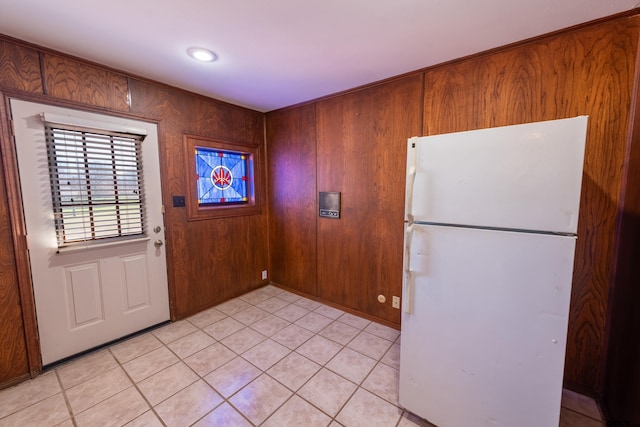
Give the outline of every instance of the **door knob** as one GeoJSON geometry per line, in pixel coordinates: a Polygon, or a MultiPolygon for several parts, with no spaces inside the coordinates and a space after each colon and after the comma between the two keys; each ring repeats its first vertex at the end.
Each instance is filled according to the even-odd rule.
{"type": "Polygon", "coordinates": [[[156,240],[154,243],[154,245],[158,248],[163,245],[163,241],[161,240],[156,240]]]}

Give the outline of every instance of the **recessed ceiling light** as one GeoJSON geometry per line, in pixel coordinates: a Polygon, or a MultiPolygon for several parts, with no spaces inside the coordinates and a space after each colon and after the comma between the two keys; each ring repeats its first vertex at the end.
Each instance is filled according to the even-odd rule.
{"type": "Polygon", "coordinates": [[[192,47],[187,49],[188,55],[197,60],[203,62],[212,62],[217,59],[217,55],[213,52],[204,48],[192,47]]]}

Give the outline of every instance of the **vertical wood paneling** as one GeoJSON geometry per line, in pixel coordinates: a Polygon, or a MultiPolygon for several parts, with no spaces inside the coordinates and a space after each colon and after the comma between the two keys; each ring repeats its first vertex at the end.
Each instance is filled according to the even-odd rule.
{"type": "Polygon", "coordinates": [[[318,295],[327,300],[397,324],[400,322],[400,311],[391,307],[392,296],[401,294],[404,195],[406,147],[407,138],[420,133],[422,84],[420,75],[415,75],[317,103],[317,191],[341,191],[341,219],[318,218],[318,295]],[[376,298],[380,294],[385,295],[388,301],[382,305],[376,298]]]}
{"type": "MultiPolygon", "coordinates": [[[[611,420],[625,421],[632,425],[640,425],[640,348],[640,340],[637,335],[640,328],[640,171],[640,71],[636,68],[633,109],[631,113],[632,129],[628,137],[628,150],[625,167],[624,190],[621,202],[622,210],[620,214],[616,249],[615,272],[611,294],[611,301],[608,313],[608,329],[609,339],[607,351],[602,399],[603,409],[611,420]]],[[[640,65],[640,57],[636,57],[636,66],[640,65]]]]}
{"type": "Polygon", "coordinates": [[[30,93],[42,93],[43,89],[38,52],[32,49],[16,45],[6,41],[0,40],[0,88],[7,89],[14,89],[30,93]]]}
{"type": "Polygon", "coordinates": [[[618,201],[620,192],[637,45],[639,18],[633,17],[609,22],[487,55],[427,71],[425,75],[424,129],[426,134],[433,134],[569,117],[583,114],[590,115],[589,124],[572,296],[565,377],[569,381],[596,391],[600,387],[601,375],[600,362],[604,356],[606,311],[611,276],[618,201]]]}
{"type": "MultiPolygon", "coordinates": [[[[186,208],[172,207],[172,195],[185,195],[187,190],[184,169],[183,137],[185,133],[256,146],[263,146],[263,114],[150,83],[131,79],[132,112],[159,119],[161,163],[167,246],[167,260],[173,318],[181,318],[218,303],[265,283],[261,278],[261,271],[268,268],[268,253],[267,240],[268,230],[266,209],[257,215],[194,221],[187,221],[186,208]]],[[[261,187],[255,190],[266,195],[264,160],[255,165],[255,173],[260,176],[261,187]]]]}
{"type": "Polygon", "coordinates": [[[271,280],[288,287],[313,295],[317,295],[316,269],[317,265],[316,246],[316,220],[317,216],[316,193],[316,159],[315,104],[267,114],[266,121],[268,148],[269,215],[270,259],[271,280]]]}
{"type": "MultiPolygon", "coordinates": [[[[0,237],[0,287],[0,384],[7,383],[17,378],[28,375],[30,371],[25,334],[16,263],[9,212],[8,199],[3,162],[0,162],[0,237]]],[[[4,158],[8,154],[1,149],[5,146],[0,146],[1,153],[4,158]]],[[[5,133],[0,132],[0,138],[5,137],[5,133]]],[[[5,111],[0,105],[0,112],[5,111]]]]}
{"type": "Polygon", "coordinates": [[[127,77],[121,74],[52,54],[43,54],[46,87],[48,95],[53,97],[89,105],[121,111],[128,111],[128,92],[127,77]]]}

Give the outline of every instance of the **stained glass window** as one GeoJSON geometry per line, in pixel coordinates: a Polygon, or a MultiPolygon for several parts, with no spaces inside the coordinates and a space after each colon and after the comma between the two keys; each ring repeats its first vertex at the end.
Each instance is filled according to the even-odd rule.
{"type": "Polygon", "coordinates": [[[242,152],[226,151],[202,147],[195,147],[197,190],[199,205],[214,205],[247,203],[249,192],[249,170],[248,155],[242,152]]]}

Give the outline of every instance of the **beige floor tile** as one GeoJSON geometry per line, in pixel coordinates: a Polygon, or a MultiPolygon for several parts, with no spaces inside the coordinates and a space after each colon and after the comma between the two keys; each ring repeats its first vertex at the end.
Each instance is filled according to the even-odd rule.
{"type": "Polygon", "coordinates": [[[297,348],[312,337],[314,335],[312,332],[293,324],[292,324],[279,332],[271,336],[272,339],[289,348],[293,350],[297,348]]]}
{"type": "Polygon", "coordinates": [[[314,312],[322,315],[326,317],[330,318],[334,320],[337,319],[342,316],[345,312],[336,308],[321,304],[321,305],[314,310],[314,312]]]}
{"type": "Polygon", "coordinates": [[[296,349],[297,352],[321,365],[325,364],[341,350],[342,346],[332,341],[318,335],[317,334],[296,349]]]}
{"type": "Polygon", "coordinates": [[[340,317],[336,320],[361,330],[367,327],[371,322],[363,318],[354,315],[349,313],[345,313],[340,317]]]}
{"type": "Polygon", "coordinates": [[[239,297],[239,299],[249,303],[249,304],[256,305],[272,297],[271,293],[263,291],[261,289],[254,291],[250,292],[239,297]]]}
{"type": "Polygon", "coordinates": [[[72,410],[74,414],[78,414],[106,399],[132,386],[131,381],[120,366],[117,367],[71,388],[66,391],[66,395],[72,410]]]}
{"type": "Polygon", "coordinates": [[[605,424],[601,421],[588,417],[584,415],[565,408],[561,410],[559,427],[605,427],[605,424]]]}
{"type": "Polygon", "coordinates": [[[269,315],[269,312],[266,311],[254,306],[252,306],[235,314],[232,317],[247,326],[248,326],[265,317],[269,315]]]}
{"type": "Polygon", "coordinates": [[[293,303],[301,298],[301,297],[293,293],[285,291],[281,291],[283,292],[275,295],[273,295],[289,303],[293,303]]]}
{"type": "Polygon", "coordinates": [[[193,324],[185,320],[181,320],[162,327],[154,330],[152,332],[157,338],[165,344],[172,342],[179,338],[183,337],[192,333],[196,331],[197,329],[193,324]]]}
{"type": "Polygon", "coordinates": [[[195,332],[174,341],[167,345],[179,358],[183,359],[215,343],[215,341],[211,336],[199,330],[195,332]]]}
{"type": "Polygon", "coordinates": [[[244,325],[233,318],[227,317],[204,328],[202,330],[217,340],[221,340],[230,335],[244,328],[244,325]]]}
{"type": "Polygon", "coordinates": [[[149,410],[149,407],[142,397],[134,387],[131,387],[92,407],[75,417],[76,421],[78,427],[92,427],[99,426],[103,427],[116,426],[121,426],[133,420],[149,410]]]}
{"type": "Polygon", "coordinates": [[[177,363],[160,371],[138,383],[138,387],[141,392],[146,398],[152,406],[154,406],[195,382],[200,378],[182,362],[177,363]]]}
{"type": "Polygon", "coordinates": [[[326,368],[342,376],[356,384],[360,384],[367,376],[371,371],[377,362],[369,357],[348,348],[343,348],[337,355],[326,364],[326,368]]]}
{"type": "Polygon", "coordinates": [[[387,365],[396,369],[399,369],[400,363],[400,345],[396,343],[392,345],[382,358],[380,362],[387,364],[387,365]]]}
{"type": "Polygon", "coordinates": [[[267,371],[268,374],[295,392],[316,373],[322,367],[316,363],[293,351],[287,356],[267,371]]]}
{"type": "Polygon", "coordinates": [[[236,357],[236,354],[224,346],[219,343],[217,343],[204,349],[185,359],[184,358],[185,363],[199,375],[202,377],[213,371],[226,363],[236,357]]]}
{"type": "Polygon", "coordinates": [[[278,317],[273,315],[270,315],[252,324],[250,327],[265,336],[270,337],[290,325],[290,322],[278,317]]]}
{"type": "Polygon", "coordinates": [[[365,329],[365,331],[379,337],[387,340],[393,342],[400,336],[400,331],[396,329],[383,325],[373,322],[371,322],[365,329]]]}
{"type": "Polygon", "coordinates": [[[240,357],[236,357],[209,374],[204,378],[213,388],[225,398],[229,397],[261,374],[262,372],[256,367],[240,357]]]}
{"type": "Polygon", "coordinates": [[[258,307],[270,313],[273,313],[289,305],[290,303],[281,299],[277,297],[272,297],[268,299],[257,304],[257,308],[258,307]]]}
{"type": "Polygon", "coordinates": [[[162,423],[152,411],[148,411],[123,426],[125,427],[164,427],[162,423]]]}
{"type": "MultiPolygon", "coordinates": [[[[72,419],[68,419],[60,423],[55,425],[55,427],[75,427],[74,423],[73,423],[72,419]]],[[[41,427],[40,425],[39,427],[41,427]]]]}
{"type": "Polygon", "coordinates": [[[251,304],[239,298],[234,299],[230,300],[216,306],[216,310],[217,309],[227,315],[230,316],[245,309],[250,308],[251,304]]]}
{"type": "Polygon", "coordinates": [[[169,349],[164,346],[124,364],[123,367],[135,383],[137,383],[150,376],[178,362],[179,360],[169,349]]]}
{"type": "Polygon", "coordinates": [[[294,395],[265,422],[261,427],[305,426],[303,427],[324,427],[328,425],[331,420],[328,416],[299,397],[294,395]]]}
{"type": "Polygon", "coordinates": [[[589,417],[598,420],[602,420],[601,413],[595,400],[567,389],[563,389],[562,394],[562,406],[589,417]]]}
{"type": "Polygon", "coordinates": [[[243,353],[252,347],[265,340],[265,336],[249,328],[245,328],[221,340],[220,342],[238,354],[242,354],[243,353]]]}
{"type": "Polygon", "coordinates": [[[286,320],[290,322],[294,322],[309,313],[309,311],[303,308],[293,304],[291,304],[277,311],[273,314],[286,320]]]}
{"type": "Polygon", "coordinates": [[[332,323],[332,319],[321,315],[314,312],[311,312],[301,318],[295,322],[295,324],[306,329],[311,331],[317,333],[323,329],[331,323],[332,323]]]}
{"type": "Polygon", "coordinates": [[[186,319],[191,323],[197,327],[201,329],[223,319],[228,316],[214,307],[208,309],[194,315],[186,319]]]}
{"type": "Polygon", "coordinates": [[[242,354],[242,357],[265,372],[268,369],[291,352],[288,348],[268,338],[267,340],[263,341],[242,354]]]}
{"type": "Polygon", "coordinates": [[[261,423],[281,406],[293,393],[267,375],[262,375],[231,397],[230,402],[234,407],[252,422],[257,425],[261,423]]]}
{"type": "Polygon", "coordinates": [[[55,369],[64,389],[70,388],[87,380],[110,370],[118,366],[117,362],[108,349],[105,349],[73,360],[55,369]]]}
{"type": "Polygon", "coordinates": [[[159,348],[163,346],[162,342],[156,338],[153,334],[149,332],[132,338],[110,347],[110,350],[117,360],[121,363],[125,363],[136,358],[159,348]]]}
{"type": "Polygon", "coordinates": [[[26,381],[18,385],[0,391],[0,419],[36,403],[46,399],[62,391],[56,375],[54,371],[49,371],[34,379],[26,381]]]}
{"type": "Polygon", "coordinates": [[[346,345],[348,347],[359,352],[377,360],[379,360],[387,351],[392,346],[392,342],[387,340],[365,332],[362,332],[346,345]]]}
{"type": "Polygon", "coordinates": [[[250,423],[240,414],[227,403],[225,402],[205,417],[196,423],[193,427],[252,427],[252,424],[250,423]]]}
{"type": "Polygon", "coordinates": [[[401,418],[399,424],[398,422],[398,427],[436,427],[436,426],[423,419],[418,417],[411,413],[404,411],[401,418]]]}
{"type": "Polygon", "coordinates": [[[399,379],[399,374],[398,370],[381,363],[379,363],[374,368],[362,384],[362,387],[395,405],[398,405],[399,379]]]}
{"type": "Polygon", "coordinates": [[[36,426],[40,427],[53,426],[62,423],[71,417],[68,411],[65,400],[61,392],[42,400],[35,404],[15,412],[8,416],[0,419],[0,427],[36,426]]]}
{"type": "Polygon", "coordinates": [[[307,298],[302,297],[304,298],[300,298],[294,302],[294,304],[305,309],[309,311],[312,311],[321,306],[322,305],[318,302],[307,298]]]}
{"type": "Polygon", "coordinates": [[[359,330],[353,327],[340,322],[334,321],[318,333],[319,335],[332,340],[340,344],[345,345],[361,332],[359,330]]]}
{"type": "Polygon", "coordinates": [[[403,411],[395,406],[387,402],[360,387],[354,394],[335,419],[346,427],[387,427],[396,425],[403,411]]]}
{"type": "Polygon", "coordinates": [[[204,380],[199,380],[171,397],[155,407],[157,413],[168,427],[179,427],[190,426],[224,401],[204,380]]]}
{"type": "Polygon", "coordinates": [[[322,369],[313,377],[296,393],[332,417],[335,416],[351,396],[357,388],[356,385],[336,374],[326,369],[322,369]]]}
{"type": "Polygon", "coordinates": [[[344,427],[343,425],[334,420],[329,426],[330,427],[344,427]]]}

